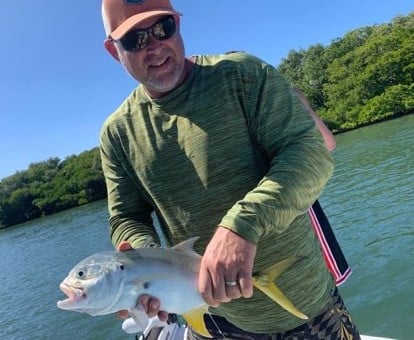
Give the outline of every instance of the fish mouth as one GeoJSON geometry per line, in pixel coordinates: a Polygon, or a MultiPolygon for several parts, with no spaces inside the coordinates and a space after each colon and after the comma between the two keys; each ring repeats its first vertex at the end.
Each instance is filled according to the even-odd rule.
{"type": "Polygon", "coordinates": [[[63,282],[60,286],[61,291],[67,295],[67,299],[58,301],[56,305],[60,308],[65,309],[65,307],[69,307],[75,303],[87,297],[86,296],[86,295],[83,288],[79,287],[74,287],[67,284],[63,282]]]}

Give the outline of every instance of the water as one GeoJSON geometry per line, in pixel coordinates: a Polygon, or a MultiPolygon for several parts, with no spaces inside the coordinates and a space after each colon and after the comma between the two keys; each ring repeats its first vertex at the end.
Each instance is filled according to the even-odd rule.
{"type": "MultiPolygon", "coordinates": [[[[336,170],[321,199],[346,255],[353,269],[352,277],[341,287],[342,295],[362,333],[409,340],[413,338],[414,284],[414,200],[412,192],[414,188],[414,115],[412,115],[337,136],[338,146],[334,154],[336,170]]],[[[120,330],[120,322],[114,315],[95,317],[59,310],[55,302],[63,297],[57,286],[72,266],[79,260],[97,251],[112,249],[108,234],[106,202],[101,201],[0,231],[0,256],[1,260],[0,283],[0,339],[133,339],[120,330]]]]}
{"type": "Polygon", "coordinates": [[[401,339],[412,339],[414,335],[413,315],[414,309],[414,220],[414,139],[412,133],[414,126],[414,115],[357,130],[338,136],[338,147],[334,154],[336,161],[336,171],[333,178],[328,185],[322,199],[330,219],[344,248],[347,257],[352,266],[354,273],[342,289],[343,294],[354,318],[364,333],[391,336],[401,339]]]}

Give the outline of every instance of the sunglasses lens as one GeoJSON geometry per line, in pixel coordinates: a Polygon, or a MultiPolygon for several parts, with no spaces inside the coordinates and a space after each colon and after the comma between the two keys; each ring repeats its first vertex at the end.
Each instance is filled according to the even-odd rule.
{"type": "Polygon", "coordinates": [[[150,31],[156,39],[161,41],[166,40],[170,38],[174,35],[176,28],[175,21],[173,16],[169,16],[156,23],[148,29],[138,29],[127,32],[123,37],[119,40],[122,46],[126,51],[135,52],[144,49],[148,45],[149,41],[149,37],[150,31]]]}
{"type": "Polygon", "coordinates": [[[149,35],[145,30],[135,30],[127,33],[120,39],[120,41],[123,47],[126,51],[136,51],[140,50],[144,48],[148,45],[149,35]]]}
{"type": "Polygon", "coordinates": [[[166,40],[172,37],[175,32],[176,27],[175,24],[174,17],[170,16],[166,18],[155,24],[152,28],[152,33],[156,39],[161,40],[166,40]]]}

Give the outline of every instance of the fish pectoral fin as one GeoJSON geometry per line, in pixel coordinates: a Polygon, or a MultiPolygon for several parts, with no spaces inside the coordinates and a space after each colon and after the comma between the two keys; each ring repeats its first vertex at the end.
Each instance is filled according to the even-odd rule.
{"type": "Polygon", "coordinates": [[[253,282],[254,286],[260,290],[287,311],[301,319],[305,320],[309,318],[297,309],[294,305],[273,282],[292,265],[302,259],[302,257],[292,257],[279,262],[272,266],[255,274],[253,278],[253,282]]]}
{"type": "Polygon", "coordinates": [[[201,335],[205,337],[212,338],[211,334],[208,331],[205,324],[204,319],[204,315],[206,311],[206,308],[202,307],[200,308],[194,309],[182,314],[183,317],[191,328],[196,332],[201,335]]]}

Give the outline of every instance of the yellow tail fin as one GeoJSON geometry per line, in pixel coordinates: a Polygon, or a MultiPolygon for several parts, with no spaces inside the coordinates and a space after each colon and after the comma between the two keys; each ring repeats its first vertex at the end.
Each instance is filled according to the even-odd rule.
{"type": "Polygon", "coordinates": [[[205,337],[211,338],[212,336],[211,335],[206,328],[204,321],[204,315],[207,311],[208,308],[206,306],[199,308],[187,312],[182,315],[187,322],[189,326],[191,326],[197,333],[202,335],[205,337]]]}
{"type": "Polygon", "coordinates": [[[284,272],[292,265],[302,258],[298,257],[293,257],[284,260],[275,264],[268,268],[259,272],[253,276],[253,282],[254,286],[260,290],[282,307],[291,313],[299,318],[305,320],[309,318],[297,309],[293,304],[282,292],[273,282],[284,272]]]}

